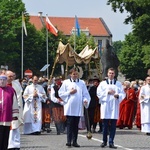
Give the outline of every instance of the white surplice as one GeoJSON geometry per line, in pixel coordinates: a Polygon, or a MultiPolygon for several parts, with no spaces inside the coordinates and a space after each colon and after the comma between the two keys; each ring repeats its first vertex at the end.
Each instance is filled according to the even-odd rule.
{"type": "Polygon", "coordinates": [[[91,99],[88,91],[84,81],[79,79],[77,80],[79,81],[73,82],[70,80],[72,79],[67,79],[63,81],[63,83],[58,92],[59,94],[59,95],[64,102],[65,103],[64,106],[64,115],[67,116],[83,116],[83,113],[84,101],[87,101],[88,102],[86,107],[88,107],[89,104],[91,99]],[[70,92],[72,88],[76,89],[78,91],[74,94],[70,94],[70,92]]]}
{"type": "Polygon", "coordinates": [[[147,84],[147,85],[141,87],[140,93],[139,96],[140,103],[141,117],[141,132],[150,133],[150,85],[147,84]]]}
{"type": "Polygon", "coordinates": [[[12,86],[14,89],[15,90],[18,102],[19,109],[19,113],[18,120],[13,120],[11,123],[11,129],[9,135],[8,149],[9,148],[20,148],[20,130],[19,128],[22,123],[23,125],[23,105],[22,94],[23,90],[19,81],[18,80],[14,80],[13,82],[12,80],[12,86]]]}
{"type": "Polygon", "coordinates": [[[41,131],[42,121],[42,102],[46,102],[47,97],[44,89],[42,86],[37,84],[35,86],[32,82],[32,84],[27,86],[25,90],[23,95],[25,103],[24,108],[23,114],[24,120],[24,134],[29,134],[35,132],[39,132],[41,131]],[[33,96],[34,90],[36,90],[38,95],[38,97],[34,98],[33,96]]]}
{"type": "Polygon", "coordinates": [[[99,99],[99,103],[101,104],[101,119],[118,119],[119,115],[119,106],[120,102],[124,99],[126,94],[125,93],[122,85],[121,82],[118,81],[117,80],[115,84],[109,84],[105,81],[102,81],[99,85],[97,89],[97,95],[99,99]],[[114,93],[119,95],[119,98],[118,99],[113,96],[115,95],[112,95],[108,94],[108,91],[112,89],[116,92],[114,93]]]}

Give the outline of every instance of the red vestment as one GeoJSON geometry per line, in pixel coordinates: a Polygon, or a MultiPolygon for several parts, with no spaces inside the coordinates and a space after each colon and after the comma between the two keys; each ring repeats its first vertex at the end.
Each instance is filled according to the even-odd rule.
{"type": "MultiPolygon", "coordinates": [[[[137,106],[137,110],[135,120],[135,124],[137,127],[137,128],[141,129],[141,119],[140,106],[139,99],[138,99],[137,106]]],[[[139,89],[137,93],[137,98],[139,97],[140,89],[139,89]]]]}
{"type": "Polygon", "coordinates": [[[130,88],[129,88],[124,92],[126,92],[126,96],[124,100],[120,103],[119,116],[119,118],[117,122],[117,126],[121,128],[126,127],[128,127],[130,129],[132,128],[133,122],[135,115],[135,111],[137,110],[135,110],[137,102],[136,94],[134,89],[130,88]]]}

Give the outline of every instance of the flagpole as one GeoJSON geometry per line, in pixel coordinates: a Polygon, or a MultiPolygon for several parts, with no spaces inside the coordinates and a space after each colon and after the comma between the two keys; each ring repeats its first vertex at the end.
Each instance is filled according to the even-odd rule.
{"type": "MultiPolygon", "coordinates": [[[[48,65],[49,64],[48,53],[48,29],[46,27],[46,46],[47,58],[47,67],[48,65]]],[[[47,77],[49,80],[49,68],[48,66],[47,68],[47,77]]]]}
{"type": "Polygon", "coordinates": [[[76,49],[76,29],[75,27],[74,39],[74,53],[76,49]]]}
{"type": "Polygon", "coordinates": [[[76,35],[79,36],[80,36],[80,28],[78,20],[76,14],[75,17],[75,28],[74,41],[74,52],[76,49],[76,35]]]}
{"type": "Polygon", "coordinates": [[[24,48],[23,45],[24,47],[24,42],[23,31],[23,11],[22,14],[22,44],[21,57],[21,77],[23,80],[23,56],[24,50],[23,52],[24,48]]]}
{"type": "MultiPolygon", "coordinates": [[[[45,26],[46,30],[46,57],[47,63],[46,61],[47,65],[47,67],[49,63],[49,60],[48,53],[49,55],[48,50],[48,29],[46,27],[45,23],[43,19],[42,12],[39,12],[38,15],[40,18],[41,22],[44,28],[45,26]]],[[[49,80],[49,68],[48,66],[47,69],[46,68],[47,72],[47,77],[49,80]]],[[[48,14],[45,15],[48,17],[48,14]]]]}
{"type": "MultiPolygon", "coordinates": [[[[74,30],[75,28],[74,33],[74,51],[75,53],[76,45],[76,21],[74,21],[74,30]]],[[[75,15],[75,17],[76,17],[76,16],[75,15]]]]}

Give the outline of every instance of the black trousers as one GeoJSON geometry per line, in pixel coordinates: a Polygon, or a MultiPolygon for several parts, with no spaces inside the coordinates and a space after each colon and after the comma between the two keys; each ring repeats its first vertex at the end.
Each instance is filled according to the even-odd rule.
{"type": "Polygon", "coordinates": [[[67,116],[67,143],[71,144],[71,142],[76,143],[77,143],[78,133],[78,126],[80,117],[78,116],[67,116]]]}
{"type": "Polygon", "coordinates": [[[10,127],[11,126],[6,126],[0,125],[0,150],[7,150],[9,137],[10,127]]]}

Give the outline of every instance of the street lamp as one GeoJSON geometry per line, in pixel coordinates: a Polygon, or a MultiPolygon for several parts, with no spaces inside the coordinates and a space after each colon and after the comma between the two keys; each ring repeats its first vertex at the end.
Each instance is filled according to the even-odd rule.
{"type": "Polygon", "coordinates": [[[42,16],[43,12],[38,12],[38,15],[39,17],[42,16]]]}
{"type": "Polygon", "coordinates": [[[41,22],[43,26],[44,27],[45,27],[45,23],[43,19],[43,14],[42,16],[43,12],[38,12],[38,16],[40,17],[41,22]]]}
{"type": "MultiPolygon", "coordinates": [[[[48,69],[49,65],[48,52],[48,32],[47,27],[46,30],[46,51],[47,65],[47,77],[49,80],[49,67],[48,69]]],[[[43,12],[38,12],[38,15],[40,19],[43,26],[44,27],[46,27],[45,22],[44,22],[43,18],[43,14],[42,16],[43,12]]]]}

